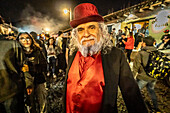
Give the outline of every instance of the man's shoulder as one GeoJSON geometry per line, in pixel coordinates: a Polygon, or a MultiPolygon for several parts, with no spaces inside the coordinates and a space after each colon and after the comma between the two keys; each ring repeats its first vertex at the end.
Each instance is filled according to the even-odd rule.
{"type": "Polygon", "coordinates": [[[105,56],[106,54],[106,56],[115,57],[113,58],[119,57],[123,55],[123,51],[120,49],[116,47],[112,47],[111,50],[107,51],[107,53],[103,55],[105,56]]]}
{"type": "Polygon", "coordinates": [[[120,49],[116,47],[112,47],[111,52],[111,54],[116,53],[121,53],[124,52],[120,49]]]}

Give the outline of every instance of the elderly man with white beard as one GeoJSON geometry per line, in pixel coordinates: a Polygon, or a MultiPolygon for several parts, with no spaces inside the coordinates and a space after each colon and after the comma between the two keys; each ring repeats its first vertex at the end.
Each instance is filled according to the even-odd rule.
{"type": "Polygon", "coordinates": [[[64,107],[63,112],[66,113],[113,113],[118,112],[117,107],[117,99],[118,87],[120,87],[121,92],[126,105],[127,109],[129,113],[146,113],[148,112],[141,95],[139,88],[134,79],[124,54],[122,51],[112,46],[112,44],[110,41],[106,25],[104,24],[104,20],[100,14],[99,16],[97,9],[93,4],[88,3],[84,3],[75,7],[74,12],[74,19],[70,23],[71,27],[73,27],[72,34],[72,38],[70,41],[69,50],[70,48],[68,66],[66,72],[66,79],[64,101],[64,107]]]}

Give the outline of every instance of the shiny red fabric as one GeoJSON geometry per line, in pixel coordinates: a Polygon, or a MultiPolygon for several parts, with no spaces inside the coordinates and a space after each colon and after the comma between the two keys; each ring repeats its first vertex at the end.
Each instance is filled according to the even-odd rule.
{"type": "Polygon", "coordinates": [[[101,55],[100,53],[91,57],[92,56],[84,57],[83,57],[79,51],[78,51],[70,68],[68,75],[67,84],[66,103],[66,112],[69,113],[99,113],[100,109],[101,111],[101,106],[103,95],[103,88],[105,85],[104,81],[104,77],[102,63],[101,55]]]}

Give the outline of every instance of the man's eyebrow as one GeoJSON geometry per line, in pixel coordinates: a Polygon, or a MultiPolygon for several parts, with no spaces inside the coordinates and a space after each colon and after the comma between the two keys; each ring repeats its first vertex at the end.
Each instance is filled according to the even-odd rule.
{"type": "Polygon", "coordinates": [[[94,25],[89,25],[88,28],[93,27],[97,27],[94,25]]]}
{"type": "Polygon", "coordinates": [[[84,28],[83,27],[79,27],[79,28],[76,29],[78,30],[83,30],[84,28]]]}

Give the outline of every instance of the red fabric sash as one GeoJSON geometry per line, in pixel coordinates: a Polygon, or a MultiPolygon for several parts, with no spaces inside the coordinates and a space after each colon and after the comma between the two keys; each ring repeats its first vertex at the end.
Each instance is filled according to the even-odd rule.
{"type": "Polygon", "coordinates": [[[79,51],[78,51],[71,66],[68,74],[67,85],[66,104],[66,112],[69,113],[99,113],[101,106],[103,94],[103,88],[105,85],[104,80],[104,76],[103,71],[101,54],[100,53],[92,56],[84,57],[83,57],[79,51]]]}

